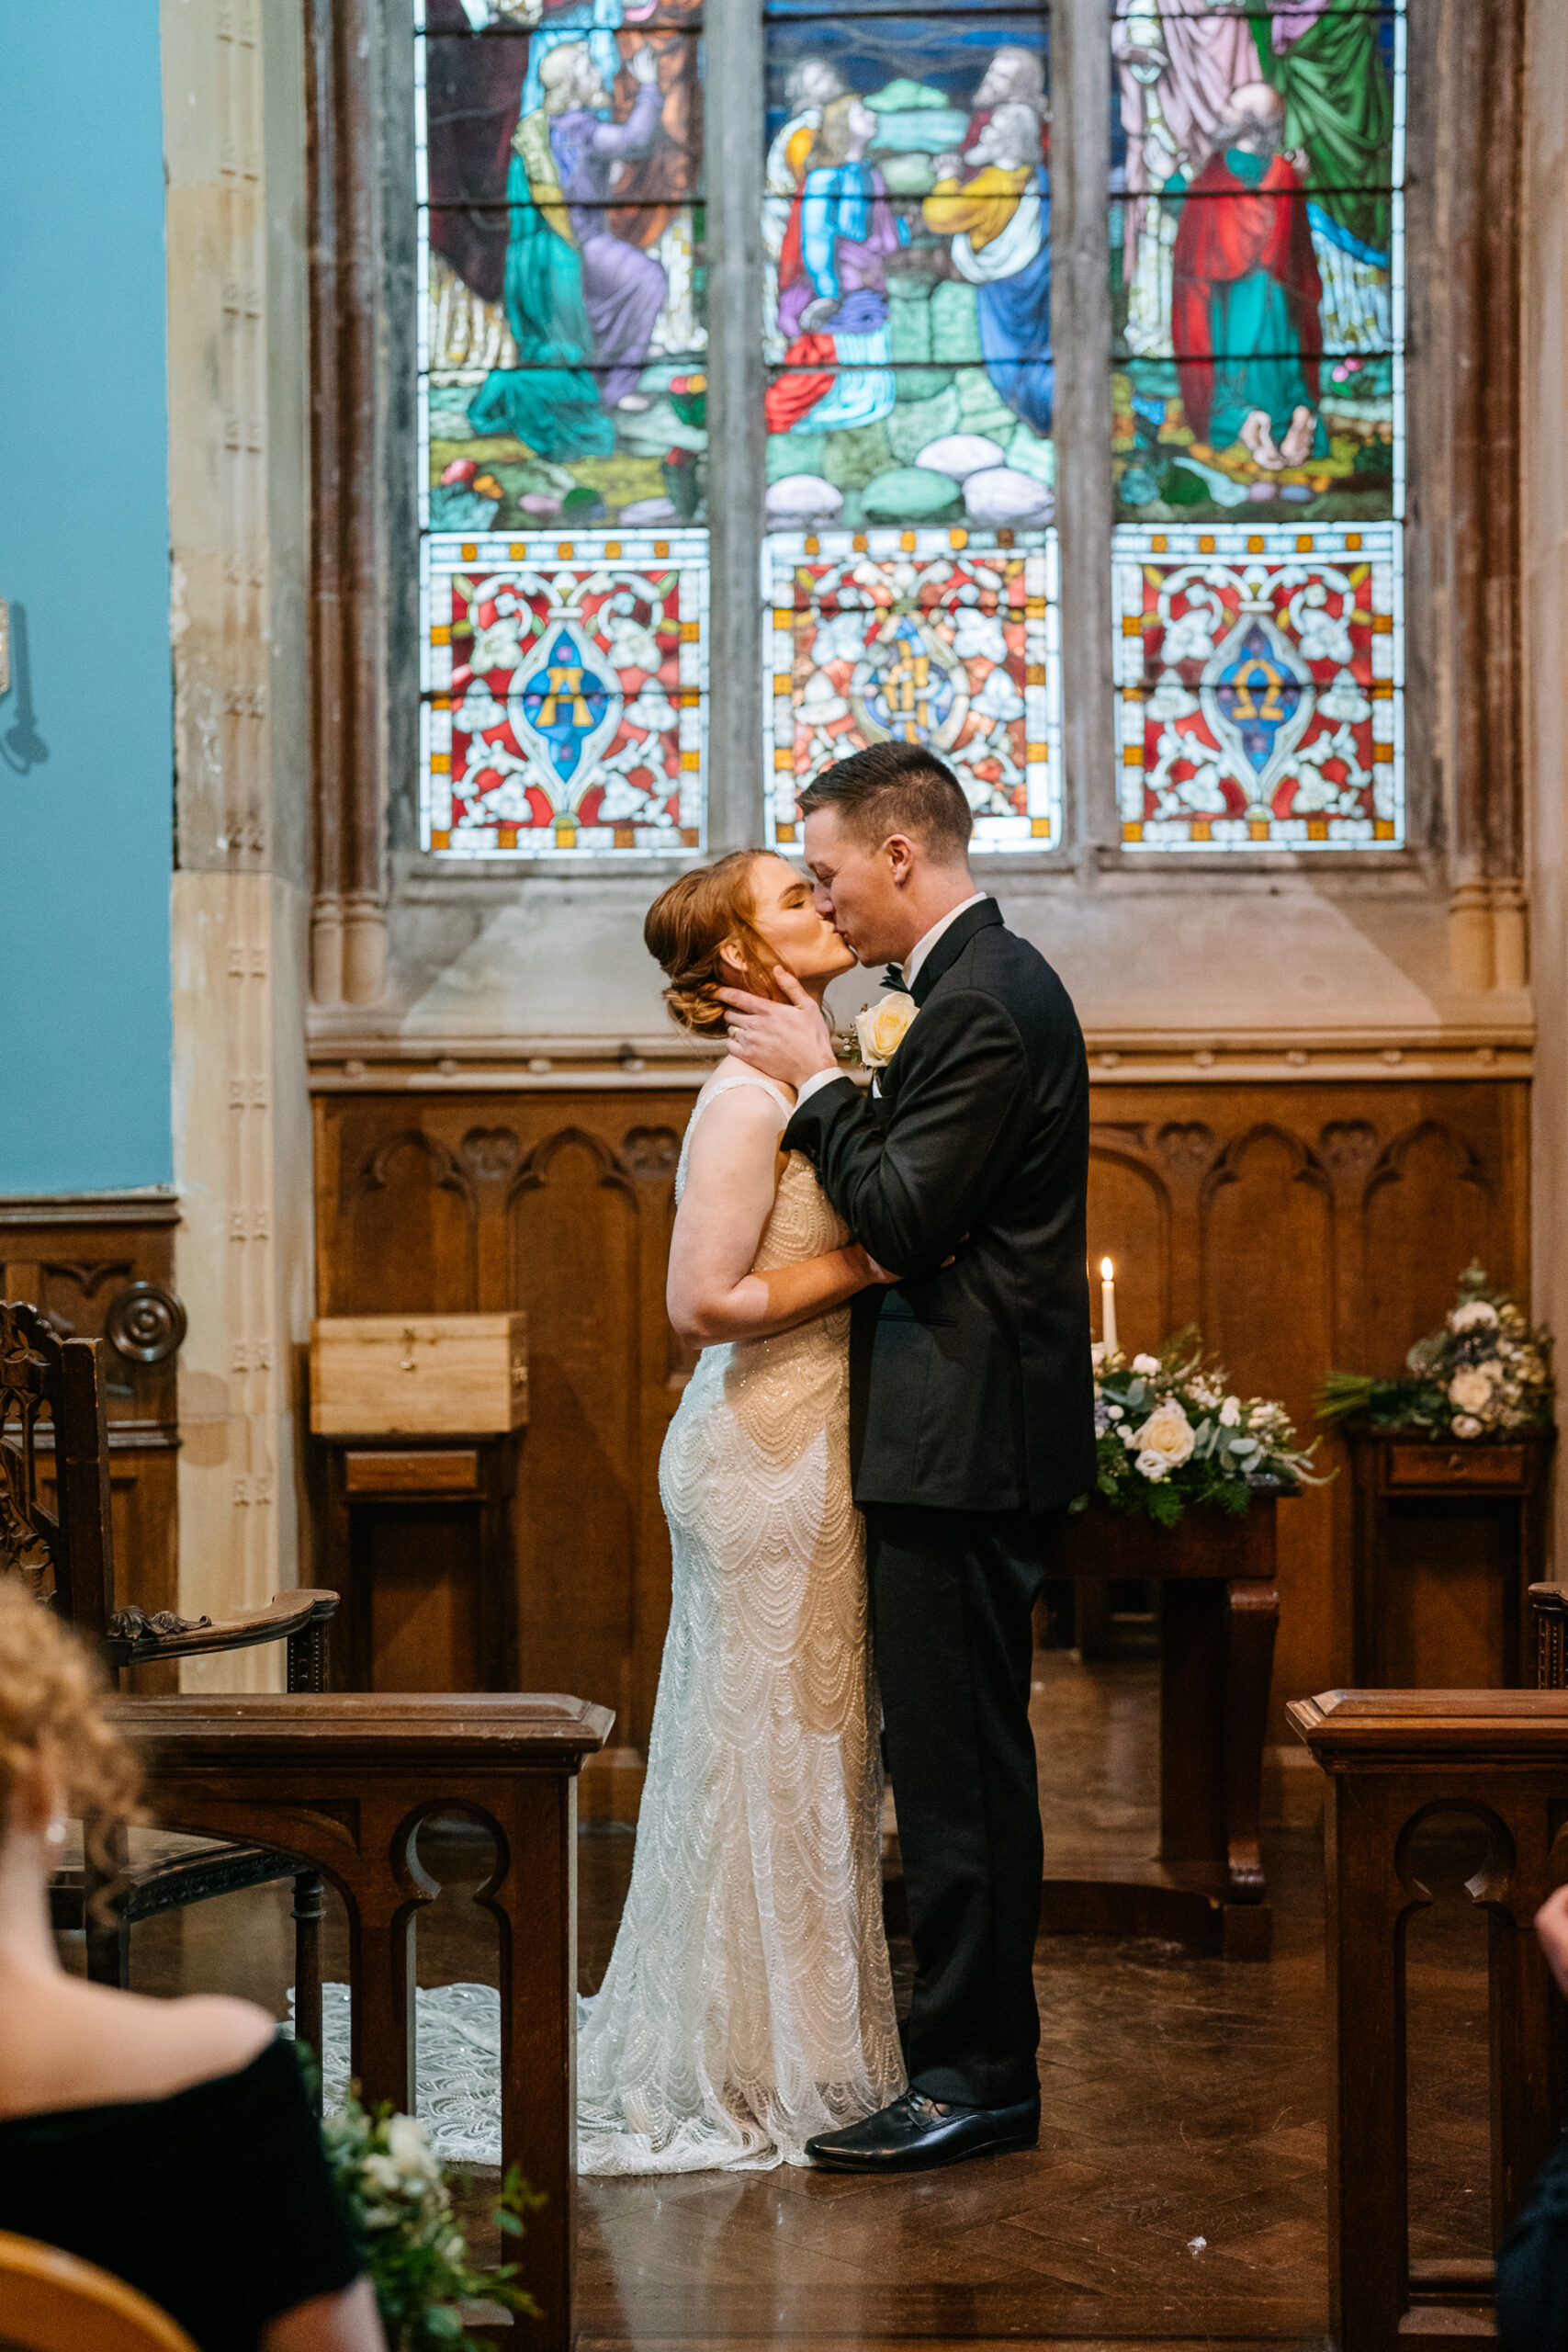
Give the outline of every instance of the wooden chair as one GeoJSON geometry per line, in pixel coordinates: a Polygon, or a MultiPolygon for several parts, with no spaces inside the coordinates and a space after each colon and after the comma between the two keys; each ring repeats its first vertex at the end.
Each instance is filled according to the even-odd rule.
{"type": "Polygon", "coordinates": [[[7,2233],[0,2233],[0,2325],[8,2352],[197,2352],[191,2339],[162,2309],[113,2275],[51,2246],[7,2233]]]}
{"type": "MultiPolygon", "coordinates": [[[[61,1339],[42,1314],[29,1305],[0,1303],[0,1565],[36,1579],[39,1598],[96,1645],[115,1674],[129,1665],[222,1652],[281,1640],[288,1644],[288,1686],[290,1692],[324,1690],[326,1626],[337,1606],[336,1593],[306,1589],[277,1596],[267,1608],[213,1623],[115,1608],[107,1430],[97,1340],[61,1339]],[[55,1491],[52,1510],[42,1500],[39,1466],[51,1459],[55,1491]]],[[[320,1922],[323,1906],[321,1876],[275,1849],[249,1842],[152,1838],[133,1860],[122,1838],[116,1849],[118,1902],[97,1900],[107,1879],[88,1852],[79,1865],[58,1871],[51,1889],[54,1927],[86,1930],[88,1974],[99,1982],[128,1983],[130,1930],[138,1920],[243,1888],[291,1878],[295,1890],[297,2031],[318,2052],[321,2040],[320,1922]]]]}
{"type": "Polygon", "coordinates": [[[1534,1612],[1537,1645],[1536,1663],[1537,1688],[1545,1690],[1561,1690],[1568,1687],[1568,1586],[1549,1581],[1530,1584],[1528,1594],[1534,1612]]]}

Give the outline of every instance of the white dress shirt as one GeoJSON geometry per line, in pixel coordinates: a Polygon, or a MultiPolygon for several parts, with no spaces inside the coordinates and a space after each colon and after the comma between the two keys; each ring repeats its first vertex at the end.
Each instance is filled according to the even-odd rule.
{"type": "MultiPolygon", "coordinates": [[[[988,893],[975,892],[946,913],[921,936],[900,967],[906,990],[911,989],[919,972],[931,950],[958,917],[987,899],[988,893]]],[[[840,1069],[817,1072],[806,1080],[799,1090],[796,1100],[796,1109],[824,1085],[845,1074],[840,1069]]],[[[877,1081],[874,1074],[873,1086],[875,1091],[877,1081]]]]}

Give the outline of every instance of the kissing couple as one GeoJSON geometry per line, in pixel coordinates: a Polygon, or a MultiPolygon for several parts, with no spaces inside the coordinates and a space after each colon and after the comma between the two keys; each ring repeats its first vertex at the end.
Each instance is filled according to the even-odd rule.
{"type": "Polygon", "coordinates": [[[1044,1865],[1029,1699],[1032,1610],[1066,1506],[1092,1485],[1094,1439],[1086,1243],[1089,1080],[1079,1023],[1057,975],[975,886],[967,861],[972,813],[953,772],[918,744],[888,741],[829,767],[801,797],[808,878],[774,854],[741,852],[683,876],[656,899],[644,928],[675,1021],[729,1047],[697,1097],[680,1157],[667,1298],[674,1328],[704,1344],[660,1457],[674,1578],[629,1891],[609,1967],[579,2027],[579,2170],[597,2174],[768,2169],[781,2163],[894,2174],[1036,2143],[1041,2120],[1032,1962],[1044,1865]],[[821,1000],[836,976],[887,958],[908,1024],[867,1092],[837,1064],[821,1000]],[[916,1972],[907,2026],[897,2026],[881,1903],[882,1756],[892,1778],[916,1972]]]}

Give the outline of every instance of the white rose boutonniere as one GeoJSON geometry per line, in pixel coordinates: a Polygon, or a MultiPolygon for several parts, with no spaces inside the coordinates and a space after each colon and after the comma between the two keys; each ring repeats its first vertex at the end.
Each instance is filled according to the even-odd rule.
{"type": "Polygon", "coordinates": [[[912,1025],[919,1009],[913,998],[907,993],[890,992],[855,1016],[854,1028],[863,1064],[873,1069],[886,1067],[912,1025]]]}
{"type": "Polygon", "coordinates": [[[1156,1407],[1134,1435],[1138,1451],[1137,1468],[1146,1477],[1158,1479],[1187,1462],[1193,1451],[1197,1436],[1179,1401],[1169,1397],[1156,1407]]]}

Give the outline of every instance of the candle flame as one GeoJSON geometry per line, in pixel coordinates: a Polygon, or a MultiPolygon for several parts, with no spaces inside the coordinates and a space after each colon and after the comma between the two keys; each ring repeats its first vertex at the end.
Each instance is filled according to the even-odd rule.
{"type": "Polygon", "coordinates": [[[1104,1257],[1100,1261],[1100,1274],[1103,1282],[1109,1283],[1113,1280],[1113,1267],[1112,1261],[1108,1257],[1104,1257]]]}

